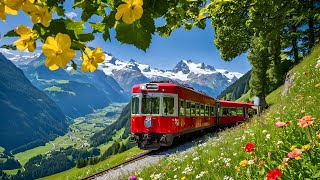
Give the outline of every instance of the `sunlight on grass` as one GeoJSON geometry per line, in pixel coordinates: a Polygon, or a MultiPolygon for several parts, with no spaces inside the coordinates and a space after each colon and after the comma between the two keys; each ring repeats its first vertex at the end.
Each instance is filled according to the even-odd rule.
{"type": "Polygon", "coordinates": [[[11,170],[4,170],[2,171],[9,175],[13,175],[17,174],[17,173],[19,169],[15,169],[11,170]]]}
{"type": "Polygon", "coordinates": [[[25,151],[14,155],[17,160],[19,161],[22,166],[24,166],[29,159],[36,156],[40,154],[43,154],[53,149],[53,144],[49,143],[48,144],[47,142],[45,146],[41,146],[25,151]]]}
{"type": "Polygon", "coordinates": [[[73,168],[69,170],[50,176],[42,178],[40,179],[45,180],[61,180],[70,179],[68,180],[76,179],[80,179],[91,175],[104,170],[108,168],[118,164],[124,161],[132,156],[137,154],[143,152],[143,151],[136,147],[133,148],[124,152],[120,154],[115,155],[95,165],[89,165],[85,167],[80,169],[78,168],[73,168]]]}

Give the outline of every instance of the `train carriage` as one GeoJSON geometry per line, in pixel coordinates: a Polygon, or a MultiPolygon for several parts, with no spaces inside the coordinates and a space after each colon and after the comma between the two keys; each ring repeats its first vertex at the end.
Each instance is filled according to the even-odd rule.
{"type": "MultiPolygon", "coordinates": [[[[200,92],[194,90],[188,86],[167,82],[154,82],[152,83],[141,84],[133,86],[132,90],[131,113],[131,130],[132,134],[130,139],[132,142],[136,142],[141,149],[157,149],[161,146],[170,146],[173,142],[174,138],[186,134],[209,128],[215,127],[222,123],[230,124],[234,121],[228,121],[228,118],[222,117],[220,123],[219,122],[218,105],[224,106],[231,105],[226,102],[220,102],[215,99],[200,92]]],[[[243,110],[244,115],[242,119],[237,118],[237,122],[245,120],[245,110],[243,110]]]]}

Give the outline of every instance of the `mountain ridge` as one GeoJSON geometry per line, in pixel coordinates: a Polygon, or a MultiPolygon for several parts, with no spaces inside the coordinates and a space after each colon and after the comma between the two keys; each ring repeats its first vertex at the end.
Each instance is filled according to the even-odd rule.
{"type": "Polygon", "coordinates": [[[43,92],[34,87],[31,83],[25,76],[22,71],[0,53],[0,129],[0,146],[4,147],[7,150],[11,150],[18,147],[40,139],[46,141],[51,140],[58,135],[62,135],[66,132],[67,128],[66,118],[58,106],[43,92]]]}

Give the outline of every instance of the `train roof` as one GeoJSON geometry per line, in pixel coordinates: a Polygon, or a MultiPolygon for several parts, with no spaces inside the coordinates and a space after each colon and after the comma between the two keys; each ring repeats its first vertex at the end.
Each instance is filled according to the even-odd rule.
{"type": "Polygon", "coordinates": [[[190,90],[194,92],[213,99],[216,99],[206,94],[205,92],[196,90],[187,84],[182,84],[177,82],[167,81],[151,81],[153,82],[138,84],[134,85],[132,89],[132,92],[138,91],[139,90],[141,85],[152,84],[158,84],[159,87],[177,87],[186,89],[190,90]]]}
{"type": "Polygon", "coordinates": [[[221,100],[220,102],[220,106],[233,107],[246,107],[250,108],[255,105],[252,103],[243,102],[229,101],[225,101],[221,100]]]}

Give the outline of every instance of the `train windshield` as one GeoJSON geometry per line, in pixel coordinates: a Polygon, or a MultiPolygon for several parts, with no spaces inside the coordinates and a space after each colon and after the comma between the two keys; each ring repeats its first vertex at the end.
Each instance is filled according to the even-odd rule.
{"type": "Polygon", "coordinates": [[[159,114],[160,101],[160,97],[152,97],[145,95],[143,95],[142,100],[141,113],[144,114],[159,114]]]}
{"type": "Polygon", "coordinates": [[[132,99],[132,104],[130,105],[132,105],[131,109],[131,113],[134,114],[139,114],[139,97],[137,96],[133,96],[132,99]]]}

